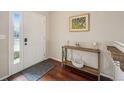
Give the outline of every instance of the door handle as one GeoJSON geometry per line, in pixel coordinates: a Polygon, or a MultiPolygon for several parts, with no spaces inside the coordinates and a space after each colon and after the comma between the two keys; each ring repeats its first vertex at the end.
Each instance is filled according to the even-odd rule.
{"type": "Polygon", "coordinates": [[[28,39],[26,38],[24,38],[24,45],[28,45],[27,44],[28,39]]]}
{"type": "Polygon", "coordinates": [[[24,42],[27,42],[27,38],[24,38],[24,42]]]}

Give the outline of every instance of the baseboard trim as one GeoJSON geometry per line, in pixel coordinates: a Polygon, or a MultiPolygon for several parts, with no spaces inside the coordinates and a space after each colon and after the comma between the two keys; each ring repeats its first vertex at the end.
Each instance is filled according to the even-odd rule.
{"type": "Polygon", "coordinates": [[[49,59],[56,60],[54,61],[63,62],[61,61],[63,60],[59,59],[53,57],[51,57],[47,59],[49,59]]]}
{"type": "Polygon", "coordinates": [[[0,77],[0,81],[1,81],[9,77],[10,77],[10,75],[6,75],[8,76],[5,76],[1,78],[0,77]]]}
{"type": "Polygon", "coordinates": [[[115,79],[111,76],[107,75],[103,73],[100,73],[101,76],[108,78],[112,80],[113,80],[115,79]]]}

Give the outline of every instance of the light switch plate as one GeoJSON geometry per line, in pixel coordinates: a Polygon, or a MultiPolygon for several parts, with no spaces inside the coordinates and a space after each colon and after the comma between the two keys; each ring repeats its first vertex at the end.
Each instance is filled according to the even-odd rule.
{"type": "Polygon", "coordinates": [[[0,35],[0,39],[6,39],[6,35],[0,35]]]}

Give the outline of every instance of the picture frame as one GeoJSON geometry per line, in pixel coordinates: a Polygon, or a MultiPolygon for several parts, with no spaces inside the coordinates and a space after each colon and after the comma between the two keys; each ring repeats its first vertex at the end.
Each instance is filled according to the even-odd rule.
{"type": "Polygon", "coordinates": [[[88,14],[83,14],[75,16],[73,16],[69,17],[69,31],[72,32],[85,32],[89,31],[89,23],[90,25],[89,18],[89,14],[87,13],[88,14]]]}

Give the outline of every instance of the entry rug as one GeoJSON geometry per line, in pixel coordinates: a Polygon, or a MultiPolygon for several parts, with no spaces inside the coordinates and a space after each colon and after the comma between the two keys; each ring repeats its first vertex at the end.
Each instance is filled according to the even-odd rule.
{"type": "Polygon", "coordinates": [[[46,62],[48,61],[44,61],[42,62],[41,62],[33,66],[28,68],[23,71],[22,70],[22,74],[26,77],[27,80],[32,81],[37,81],[38,80],[49,71],[53,68],[54,68],[55,65],[51,63],[46,62]]]}

